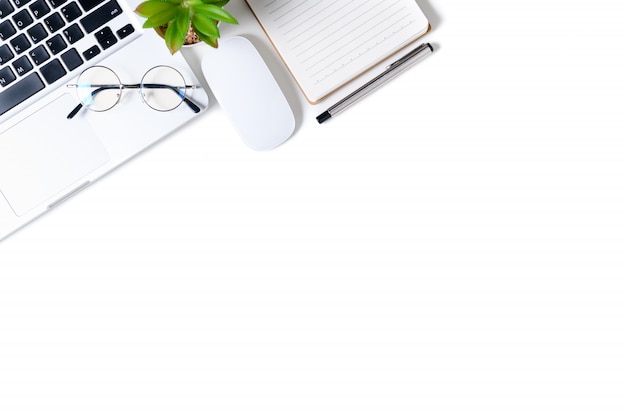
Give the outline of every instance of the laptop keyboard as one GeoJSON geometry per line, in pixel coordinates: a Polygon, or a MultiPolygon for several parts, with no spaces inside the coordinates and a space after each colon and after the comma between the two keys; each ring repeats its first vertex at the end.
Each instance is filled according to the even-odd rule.
{"type": "Polygon", "coordinates": [[[31,97],[38,94],[43,95],[50,86],[59,80],[81,71],[95,57],[105,50],[122,43],[121,41],[135,31],[132,21],[116,0],[0,0],[0,116],[31,97]]]}

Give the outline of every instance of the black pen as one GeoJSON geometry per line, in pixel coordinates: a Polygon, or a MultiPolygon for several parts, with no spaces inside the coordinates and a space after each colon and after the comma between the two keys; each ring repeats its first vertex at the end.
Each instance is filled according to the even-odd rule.
{"type": "Polygon", "coordinates": [[[316,117],[317,120],[320,124],[334,116],[348,107],[378,87],[408,68],[413,64],[419,61],[429,55],[433,52],[433,47],[428,43],[423,43],[398,60],[394,62],[386,68],[384,72],[365,84],[361,87],[329,108],[323,113],[316,117]]]}

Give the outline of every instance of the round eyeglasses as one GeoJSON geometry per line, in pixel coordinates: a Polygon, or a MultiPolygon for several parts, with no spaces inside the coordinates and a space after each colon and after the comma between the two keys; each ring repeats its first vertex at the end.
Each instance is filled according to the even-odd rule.
{"type": "Polygon", "coordinates": [[[66,117],[71,120],[83,107],[99,112],[109,110],[119,102],[124,89],[139,89],[143,102],[153,109],[159,111],[172,111],[184,102],[196,113],[200,111],[199,107],[186,96],[187,89],[195,89],[196,85],[187,85],[183,76],[179,71],[171,67],[162,65],[153,67],[145,73],[139,84],[123,84],[115,72],[107,67],[101,66],[93,66],[83,71],[78,78],[76,84],[67,84],[68,87],[75,88],[80,103],[66,117]]]}

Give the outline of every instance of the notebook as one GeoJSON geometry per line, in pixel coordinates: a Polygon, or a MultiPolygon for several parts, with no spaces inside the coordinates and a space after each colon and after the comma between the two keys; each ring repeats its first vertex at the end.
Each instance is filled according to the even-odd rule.
{"type": "Polygon", "coordinates": [[[245,0],[309,102],[315,104],[336,90],[426,33],[430,27],[427,18],[414,0],[245,0]]]}

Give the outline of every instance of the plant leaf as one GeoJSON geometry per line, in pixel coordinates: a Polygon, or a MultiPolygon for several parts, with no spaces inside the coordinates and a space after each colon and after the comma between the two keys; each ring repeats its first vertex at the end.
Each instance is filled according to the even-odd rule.
{"type": "Polygon", "coordinates": [[[162,0],[149,0],[143,2],[139,4],[135,10],[136,13],[145,18],[149,18],[166,10],[177,6],[177,4],[168,1],[162,0]]]}
{"type": "Polygon", "coordinates": [[[176,18],[178,14],[180,8],[178,5],[174,5],[174,6],[167,9],[150,17],[144,22],[143,27],[146,28],[151,28],[161,26],[166,24],[170,22],[176,18]]]}
{"type": "Polygon", "coordinates": [[[178,21],[175,21],[169,24],[164,36],[166,44],[172,55],[180,49],[184,43],[186,37],[187,29],[180,30],[180,24],[178,24],[178,21]]]}
{"type": "Polygon", "coordinates": [[[229,3],[229,0],[203,0],[201,1],[205,4],[211,4],[215,5],[219,7],[222,7],[229,3]]]}
{"type": "Polygon", "coordinates": [[[187,8],[182,8],[176,18],[175,22],[174,22],[178,27],[178,31],[179,31],[185,34],[185,38],[190,26],[190,10],[187,8]]]}
{"type": "Polygon", "coordinates": [[[196,14],[192,16],[193,27],[196,31],[200,33],[212,37],[217,38],[221,37],[215,20],[209,17],[200,14],[196,14]]]}
{"type": "Polygon", "coordinates": [[[197,35],[200,39],[200,40],[213,47],[213,48],[217,48],[218,46],[218,40],[216,37],[208,36],[201,32],[194,26],[194,29],[197,35]]]}
{"type": "Polygon", "coordinates": [[[191,5],[192,11],[196,14],[202,15],[212,19],[222,21],[228,23],[234,24],[238,24],[238,22],[230,13],[218,6],[210,4],[202,4],[198,5],[191,5]]]}

